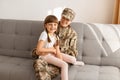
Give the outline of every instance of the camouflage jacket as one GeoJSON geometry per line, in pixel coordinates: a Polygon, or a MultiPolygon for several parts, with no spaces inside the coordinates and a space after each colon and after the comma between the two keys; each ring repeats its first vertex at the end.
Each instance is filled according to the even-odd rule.
{"type": "Polygon", "coordinates": [[[70,25],[69,26],[64,28],[65,27],[61,27],[59,24],[58,28],[57,32],[56,32],[60,40],[60,48],[61,52],[65,53],[66,54],[70,54],[68,55],[75,56],[76,57],[78,53],[76,45],[77,45],[77,33],[72,29],[70,25]]]}

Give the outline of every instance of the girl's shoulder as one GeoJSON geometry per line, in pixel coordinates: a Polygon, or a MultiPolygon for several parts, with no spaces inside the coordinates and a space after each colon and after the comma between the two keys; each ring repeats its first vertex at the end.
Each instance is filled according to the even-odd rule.
{"type": "Polygon", "coordinates": [[[47,32],[44,30],[40,35],[39,40],[46,40],[47,38],[47,32]]]}
{"type": "Polygon", "coordinates": [[[46,35],[47,35],[47,32],[45,30],[40,33],[46,35]]]}

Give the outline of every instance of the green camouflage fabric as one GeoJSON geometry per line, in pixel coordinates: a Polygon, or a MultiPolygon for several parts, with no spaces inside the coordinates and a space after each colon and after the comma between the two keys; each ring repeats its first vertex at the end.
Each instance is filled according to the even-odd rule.
{"type": "Polygon", "coordinates": [[[48,74],[47,69],[48,65],[45,61],[41,59],[37,59],[37,61],[36,59],[33,65],[34,69],[35,69],[35,73],[37,80],[51,80],[51,76],[48,74]]]}
{"type": "Polygon", "coordinates": [[[51,77],[51,79],[55,78],[56,76],[60,74],[60,68],[58,68],[58,67],[51,64],[48,64],[47,73],[48,71],[48,73],[51,77]]]}
{"type": "Polygon", "coordinates": [[[58,28],[57,32],[56,32],[60,40],[60,48],[61,52],[62,52],[69,55],[76,57],[78,53],[76,46],[77,44],[77,33],[72,29],[70,25],[67,27],[65,27],[65,28],[59,25],[58,28]]]}
{"type": "Polygon", "coordinates": [[[34,48],[32,52],[32,56],[35,60],[36,59],[33,64],[33,65],[35,72],[35,73],[37,80],[51,80],[59,74],[60,74],[60,68],[58,68],[58,67],[51,64],[48,64],[44,59],[40,58],[39,59],[37,54],[36,56],[36,48],[34,48]]]}
{"type": "Polygon", "coordinates": [[[36,49],[35,47],[32,51],[32,58],[34,59],[38,59],[39,57],[36,53],[36,49]]]}

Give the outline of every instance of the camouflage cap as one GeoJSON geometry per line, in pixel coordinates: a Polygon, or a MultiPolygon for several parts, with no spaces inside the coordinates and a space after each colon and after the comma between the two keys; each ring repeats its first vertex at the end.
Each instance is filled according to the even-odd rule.
{"type": "Polygon", "coordinates": [[[62,17],[63,16],[71,21],[73,20],[75,16],[75,12],[71,9],[69,8],[65,8],[62,13],[62,17]]]}

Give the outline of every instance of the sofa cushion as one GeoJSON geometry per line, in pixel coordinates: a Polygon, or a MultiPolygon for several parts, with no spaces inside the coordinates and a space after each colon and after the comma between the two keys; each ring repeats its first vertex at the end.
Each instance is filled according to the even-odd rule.
{"type": "Polygon", "coordinates": [[[77,46],[78,53],[77,58],[78,60],[82,60],[82,56],[83,48],[83,39],[84,35],[83,37],[84,33],[84,28],[85,24],[79,22],[75,22],[71,24],[71,26],[77,33],[77,39],[78,37],[77,46]]]}
{"type": "Polygon", "coordinates": [[[35,79],[35,75],[33,67],[33,60],[29,59],[21,58],[14,57],[4,56],[0,56],[0,79],[3,80],[34,80],[35,79]]]}
{"type": "Polygon", "coordinates": [[[118,68],[117,67],[109,66],[100,66],[90,65],[86,65],[82,67],[80,66],[71,66],[71,68],[69,70],[69,80],[120,80],[120,73],[118,68]]]}
{"type": "Polygon", "coordinates": [[[30,53],[33,48],[36,47],[37,41],[41,32],[42,32],[43,28],[43,22],[41,21],[37,21],[21,20],[11,20],[0,19],[0,55],[14,56],[18,57],[22,57],[31,58],[31,53],[30,53]]]}

